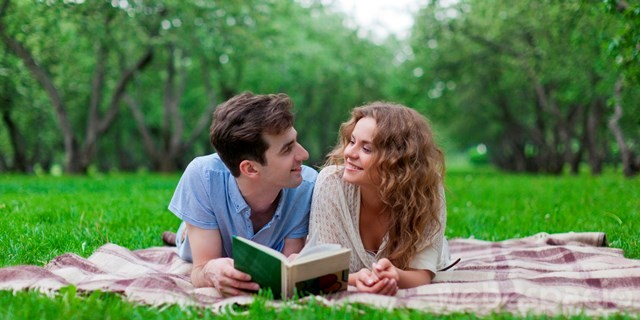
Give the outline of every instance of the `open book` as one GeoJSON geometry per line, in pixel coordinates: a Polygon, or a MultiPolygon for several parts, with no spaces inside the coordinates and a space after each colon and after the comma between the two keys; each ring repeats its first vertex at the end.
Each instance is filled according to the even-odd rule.
{"type": "Polygon", "coordinates": [[[323,294],[332,293],[347,289],[348,283],[350,254],[351,250],[336,244],[324,244],[313,246],[306,246],[292,261],[288,261],[287,257],[279,251],[238,236],[233,236],[233,251],[234,265],[236,269],[251,275],[253,281],[257,283],[263,288],[270,288],[275,299],[288,298],[293,296],[295,291],[300,296],[312,294],[323,294]]]}

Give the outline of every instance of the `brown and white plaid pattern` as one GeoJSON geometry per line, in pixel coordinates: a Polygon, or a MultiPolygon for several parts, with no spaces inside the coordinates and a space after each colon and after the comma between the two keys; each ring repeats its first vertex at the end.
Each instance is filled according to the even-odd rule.
{"type": "MultiPolygon", "coordinates": [[[[604,233],[585,233],[549,234],[542,233],[531,237],[495,242],[466,239],[453,239],[449,242],[452,258],[461,260],[453,269],[438,273],[432,284],[410,289],[400,290],[396,296],[390,297],[355,292],[352,287],[347,292],[316,299],[329,305],[339,305],[347,303],[365,303],[384,308],[410,308],[437,313],[470,312],[480,315],[503,311],[521,315],[531,314],[564,315],[582,314],[591,315],[606,315],[618,312],[640,314],[640,260],[624,258],[622,250],[601,246],[606,244],[604,233]]],[[[97,249],[87,260],[71,252],[60,256],[43,267],[31,266],[14,266],[0,269],[0,290],[37,290],[52,295],[64,286],[73,285],[80,291],[98,290],[121,293],[129,301],[155,306],[171,304],[203,306],[218,311],[231,303],[250,304],[252,297],[224,298],[213,288],[194,288],[190,281],[191,264],[185,262],[177,256],[175,247],[157,247],[133,251],[113,244],[107,244],[97,249]]],[[[274,302],[274,307],[289,302],[274,302]]]]}

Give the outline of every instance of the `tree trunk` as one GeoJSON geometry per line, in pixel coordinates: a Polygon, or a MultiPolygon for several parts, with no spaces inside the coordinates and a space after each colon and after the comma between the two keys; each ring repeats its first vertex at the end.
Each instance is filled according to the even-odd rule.
{"type": "Polygon", "coordinates": [[[600,175],[603,169],[604,153],[599,146],[600,146],[598,136],[599,129],[603,121],[604,107],[604,103],[601,98],[597,97],[591,106],[590,111],[586,119],[585,132],[585,143],[588,153],[588,161],[592,175],[600,175]]]}
{"type": "Polygon", "coordinates": [[[3,154],[0,154],[0,172],[3,171],[5,171],[9,169],[7,166],[7,164],[3,154]]]}
{"type": "Polygon", "coordinates": [[[27,157],[24,139],[13,119],[11,116],[11,109],[13,101],[10,96],[3,96],[1,101],[2,105],[0,107],[3,121],[7,129],[9,136],[11,145],[13,149],[13,169],[20,172],[26,173],[30,171],[31,167],[27,157]]]}
{"type": "MultiPolygon", "coordinates": [[[[31,53],[24,45],[17,40],[6,33],[4,23],[0,20],[0,34],[0,38],[15,55],[21,59],[27,68],[33,75],[36,80],[40,83],[47,94],[51,102],[54,109],[63,138],[63,142],[65,147],[66,159],[65,161],[68,167],[75,170],[77,166],[70,163],[79,159],[76,139],[69,119],[67,115],[66,108],[58,90],[54,84],[52,79],[44,68],[36,62],[31,53]]],[[[8,5],[9,1],[5,0],[2,7],[3,15],[8,5]]]]}
{"type": "Polygon", "coordinates": [[[624,134],[619,125],[619,122],[623,115],[623,111],[621,97],[624,79],[621,76],[616,82],[614,90],[614,99],[615,101],[614,112],[609,120],[608,125],[615,138],[620,150],[620,154],[623,168],[623,173],[626,177],[630,177],[636,175],[639,169],[634,158],[635,157],[632,150],[626,145],[624,134]]]}
{"type": "MultiPolygon", "coordinates": [[[[43,65],[37,62],[30,51],[20,42],[6,32],[2,19],[9,5],[9,0],[4,0],[0,13],[0,38],[15,55],[21,59],[37,81],[41,84],[48,96],[54,109],[63,138],[65,149],[65,172],[70,173],[85,173],[95,154],[97,141],[102,134],[112,125],[118,114],[120,101],[125,92],[126,88],[136,73],[142,70],[151,62],[153,55],[153,49],[150,45],[135,64],[122,72],[117,82],[106,112],[101,119],[99,113],[99,102],[103,94],[105,71],[104,61],[106,61],[108,47],[102,43],[98,45],[96,69],[94,73],[90,103],[90,112],[87,122],[84,143],[80,145],[75,135],[64,103],[61,97],[60,93],[48,71],[43,65]]],[[[111,18],[106,18],[105,23],[107,28],[111,18]]],[[[152,32],[151,37],[155,36],[158,32],[152,32]]]]}
{"type": "Polygon", "coordinates": [[[158,137],[154,137],[146,121],[139,102],[129,95],[125,95],[124,99],[133,115],[139,132],[142,137],[144,151],[152,161],[153,170],[164,172],[174,172],[177,168],[184,150],[190,149],[204,130],[208,127],[217,101],[206,66],[202,68],[204,80],[204,86],[209,102],[190,134],[185,140],[184,136],[184,120],[179,108],[181,98],[187,82],[187,75],[184,69],[176,70],[174,47],[170,44],[167,48],[169,53],[167,64],[167,78],[164,85],[163,110],[163,123],[158,137]]]}

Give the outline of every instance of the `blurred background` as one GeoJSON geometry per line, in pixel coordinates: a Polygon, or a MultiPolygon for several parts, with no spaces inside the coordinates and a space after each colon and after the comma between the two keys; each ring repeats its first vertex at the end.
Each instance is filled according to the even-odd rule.
{"type": "Polygon", "coordinates": [[[88,174],[104,172],[180,172],[193,157],[213,152],[207,136],[212,113],[217,105],[239,92],[269,93],[284,92],[294,99],[299,140],[310,151],[309,165],[319,166],[335,142],[338,129],[353,107],[377,100],[394,101],[416,109],[431,121],[450,166],[492,166],[504,171],[552,174],[588,172],[597,175],[608,169],[631,178],[640,171],[640,5],[637,1],[611,0],[458,0],[436,1],[192,0],[0,0],[0,171],[39,174],[88,174]]]}

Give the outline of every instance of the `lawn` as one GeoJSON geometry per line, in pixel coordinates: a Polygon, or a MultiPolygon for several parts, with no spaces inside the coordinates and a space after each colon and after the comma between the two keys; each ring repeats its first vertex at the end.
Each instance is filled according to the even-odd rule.
{"type": "MultiPolygon", "coordinates": [[[[132,174],[110,174],[85,177],[71,177],[0,175],[0,267],[24,264],[41,266],[60,254],[71,252],[87,257],[99,246],[111,242],[133,250],[162,245],[160,237],[162,231],[175,229],[180,222],[166,208],[180,175],[132,174]]],[[[622,248],[628,258],[640,258],[638,219],[640,212],[640,178],[626,179],[619,174],[609,173],[599,177],[586,175],[557,177],[553,176],[509,175],[489,169],[477,170],[449,170],[446,181],[448,218],[446,234],[448,238],[472,236],[479,239],[498,240],[526,236],[540,232],[601,231],[606,233],[611,246],[622,248]]],[[[32,292],[14,294],[6,291],[0,292],[0,318],[24,319],[39,318],[66,318],[85,319],[102,318],[153,319],[176,318],[214,318],[218,316],[205,309],[168,307],[162,310],[132,305],[122,301],[118,295],[98,292],[88,295],[77,294],[73,288],[69,288],[51,299],[32,292]]],[[[226,318],[254,318],[258,315],[271,318],[339,319],[364,317],[368,319],[383,318],[422,318],[429,315],[410,310],[379,310],[364,306],[353,306],[330,309],[311,303],[301,308],[273,310],[259,299],[249,308],[219,315],[226,318]]],[[[453,318],[475,318],[474,314],[457,314],[453,318]]],[[[509,315],[493,315],[501,319],[509,315]]]]}

